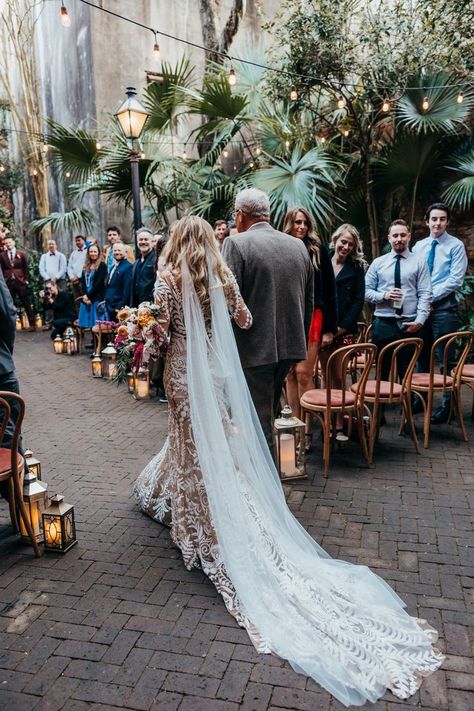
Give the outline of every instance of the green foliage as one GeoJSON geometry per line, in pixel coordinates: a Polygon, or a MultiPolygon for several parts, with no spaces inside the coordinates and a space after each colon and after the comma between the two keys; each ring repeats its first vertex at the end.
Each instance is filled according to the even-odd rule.
{"type": "Polygon", "coordinates": [[[30,230],[34,233],[39,234],[48,224],[51,228],[53,233],[57,231],[62,230],[71,233],[92,232],[96,221],[94,215],[89,211],[83,208],[74,208],[66,213],[60,213],[54,212],[45,217],[33,220],[30,224],[30,230]]]}

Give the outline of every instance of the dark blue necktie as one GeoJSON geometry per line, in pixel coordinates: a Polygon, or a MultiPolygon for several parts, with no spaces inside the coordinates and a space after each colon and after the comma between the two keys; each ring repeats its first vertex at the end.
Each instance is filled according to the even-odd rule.
{"type": "MultiPolygon", "coordinates": [[[[394,284],[395,288],[400,289],[401,287],[401,270],[400,263],[402,256],[397,253],[396,258],[394,274],[394,284]]],[[[403,312],[403,308],[395,308],[395,313],[400,316],[403,312]]]]}
{"type": "Polygon", "coordinates": [[[431,244],[431,248],[428,257],[427,263],[429,270],[430,274],[432,274],[435,258],[435,253],[438,242],[436,239],[433,239],[431,244]]]}

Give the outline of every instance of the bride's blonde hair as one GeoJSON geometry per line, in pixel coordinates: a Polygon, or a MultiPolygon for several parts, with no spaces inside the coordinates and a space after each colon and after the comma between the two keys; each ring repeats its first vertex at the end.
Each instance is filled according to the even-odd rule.
{"type": "Polygon", "coordinates": [[[214,231],[210,224],[200,217],[191,215],[182,218],[174,223],[174,229],[163,251],[162,256],[167,268],[176,275],[180,275],[181,267],[184,262],[187,266],[195,289],[206,316],[210,302],[209,291],[208,254],[210,257],[212,269],[224,287],[229,283],[229,270],[220,253],[214,231]]]}

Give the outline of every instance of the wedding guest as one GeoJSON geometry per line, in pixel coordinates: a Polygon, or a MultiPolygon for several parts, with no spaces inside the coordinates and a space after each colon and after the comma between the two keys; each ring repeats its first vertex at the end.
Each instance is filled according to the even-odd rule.
{"type": "Polygon", "coordinates": [[[48,241],[48,251],[41,256],[39,263],[39,268],[40,274],[44,282],[52,281],[57,284],[59,290],[66,288],[66,283],[65,279],[67,272],[67,261],[65,255],[57,250],[57,246],[56,241],[52,239],[48,241]]]}
{"type": "MultiPolygon", "coordinates": [[[[375,304],[375,308],[372,335],[372,341],[379,351],[386,345],[400,339],[412,337],[423,337],[423,327],[429,315],[432,295],[431,281],[428,268],[424,260],[408,249],[411,237],[407,223],[401,219],[396,219],[390,226],[388,236],[391,251],[375,259],[370,266],[365,277],[365,297],[368,302],[375,304]]],[[[409,348],[399,350],[397,361],[398,376],[402,381],[413,353],[409,348]]],[[[389,375],[390,359],[386,358],[382,364],[381,375],[383,380],[387,380],[389,375]]]]}
{"type": "Polygon", "coordinates": [[[222,255],[235,275],[243,298],[253,316],[253,327],[246,332],[236,327],[235,334],[242,366],[263,431],[269,447],[273,454],[273,421],[279,407],[282,387],[287,374],[293,363],[306,359],[306,341],[313,309],[313,270],[307,249],[301,240],[296,240],[270,226],[270,207],[268,195],[254,187],[238,192],[235,203],[235,220],[239,234],[225,238],[222,255]]]}
{"type": "Polygon", "coordinates": [[[104,301],[105,291],[105,284],[107,276],[107,271],[99,245],[93,243],[87,250],[81,281],[81,287],[83,292],[82,301],[80,305],[78,320],[78,326],[82,328],[91,328],[95,325],[96,321],[105,319],[105,309],[100,313],[99,305],[104,301]]]}
{"type": "MultiPolygon", "coordinates": [[[[104,248],[104,260],[109,274],[114,264],[114,259],[112,249],[113,245],[117,242],[123,242],[123,240],[120,229],[114,225],[107,228],[106,233],[107,244],[104,248]]],[[[126,249],[126,259],[133,264],[135,257],[134,248],[129,245],[125,245],[126,249]]]]}
{"type": "MultiPolygon", "coordinates": [[[[308,335],[308,348],[307,357],[292,368],[288,374],[287,381],[287,393],[288,403],[297,418],[301,416],[300,400],[303,394],[314,387],[314,374],[320,350],[330,346],[337,329],[337,312],[335,279],[330,257],[327,249],[321,242],[315,229],[314,222],[309,212],[304,207],[295,207],[289,210],[284,220],[283,231],[302,242],[306,249],[311,261],[313,268],[314,292],[313,313],[308,335]]],[[[305,445],[306,451],[310,450],[312,437],[311,422],[306,423],[305,445]]]]}
{"type": "Polygon", "coordinates": [[[28,290],[29,278],[29,274],[28,261],[26,252],[17,249],[13,238],[7,236],[4,241],[4,251],[0,253],[0,264],[5,280],[5,282],[12,296],[13,301],[18,300],[25,310],[28,318],[29,326],[29,331],[36,331],[35,316],[31,304],[28,290]]]}
{"type": "Polygon", "coordinates": [[[132,265],[126,260],[126,248],[124,244],[120,242],[116,242],[112,249],[115,263],[107,278],[105,294],[105,302],[108,318],[115,322],[117,311],[127,304],[127,299],[130,292],[130,286],[132,270],[132,265]]]}
{"type": "MultiPolygon", "coordinates": [[[[329,356],[336,350],[342,347],[356,343],[357,339],[357,325],[365,300],[365,272],[366,264],[364,256],[362,242],[358,231],[353,225],[344,223],[331,236],[332,267],[334,272],[336,287],[338,320],[335,336],[330,346],[319,352],[322,371],[324,374],[329,356]]],[[[339,362],[334,364],[332,388],[342,389],[342,362],[339,358],[339,362]]],[[[336,420],[336,432],[341,431],[343,422],[342,414],[338,414],[336,420]]]]}
{"type": "Polygon", "coordinates": [[[140,228],[137,232],[137,243],[140,254],[140,256],[133,265],[130,294],[128,301],[130,306],[137,307],[144,301],[153,301],[153,292],[155,280],[154,264],[155,258],[155,254],[152,248],[152,234],[150,230],[146,228],[140,228]]]}
{"type": "MultiPolygon", "coordinates": [[[[426,224],[430,231],[430,235],[416,243],[412,251],[426,261],[431,278],[433,293],[432,307],[427,324],[424,347],[420,357],[420,368],[424,373],[429,371],[430,350],[433,342],[442,336],[457,331],[459,327],[459,320],[457,302],[455,294],[457,289],[462,286],[468,264],[465,247],[462,241],[447,232],[451,214],[449,208],[443,203],[433,203],[427,210],[425,216],[426,224]]],[[[449,417],[451,392],[443,395],[442,405],[431,416],[431,424],[441,424],[447,421],[449,417]]],[[[453,347],[448,355],[448,374],[456,364],[455,351],[453,347]]],[[[443,348],[441,346],[437,354],[438,362],[443,363],[443,348]]]]}
{"type": "Polygon", "coordinates": [[[214,227],[214,231],[218,244],[219,250],[222,251],[223,244],[226,237],[229,236],[229,229],[226,221],[222,219],[215,221],[214,227]]]}
{"type": "Polygon", "coordinates": [[[82,295],[81,284],[81,280],[86,254],[86,239],[81,235],[77,235],[74,239],[76,247],[70,254],[68,262],[67,273],[71,283],[73,292],[73,296],[76,304],[82,295]]]}
{"type": "Polygon", "coordinates": [[[57,284],[50,284],[49,290],[52,303],[53,315],[51,337],[52,341],[58,335],[62,336],[66,328],[73,325],[76,318],[75,306],[69,292],[66,290],[58,291],[57,284]]]}

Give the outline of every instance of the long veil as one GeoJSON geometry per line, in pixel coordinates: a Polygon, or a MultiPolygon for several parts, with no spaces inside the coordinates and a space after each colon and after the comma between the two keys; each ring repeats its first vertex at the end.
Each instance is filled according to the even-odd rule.
{"type": "Polygon", "coordinates": [[[290,512],[245,381],[229,317],[223,289],[208,260],[211,318],[207,330],[201,306],[186,266],[182,270],[182,293],[187,342],[187,371],[192,430],[222,560],[239,599],[242,612],[249,621],[248,631],[258,651],[274,653],[288,660],[295,670],[311,677],[345,705],[362,705],[368,700],[374,702],[384,694],[387,687],[403,699],[415,692],[424,677],[440,667],[443,657],[432,645],[437,633],[403,611],[404,603],[386,583],[367,568],[332,559],[309,535],[290,512]]]}

